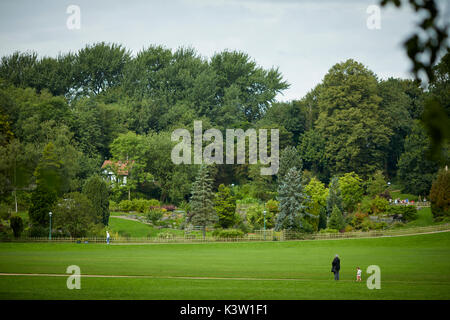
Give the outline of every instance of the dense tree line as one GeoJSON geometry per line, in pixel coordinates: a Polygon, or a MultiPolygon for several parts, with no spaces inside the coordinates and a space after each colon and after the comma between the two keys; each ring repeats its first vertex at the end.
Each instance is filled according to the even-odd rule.
{"type": "MultiPolygon", "coordinates": [[[[340,180],[343,194],[354,196],[366,191],[361,183],[361,190],[345,191],[346,186],[354,186],[355,179],[376,180],[376,173],[403,186],[405,192],[427,196],[440,166],[448,163],[448,142],[439,151],[439,159],[432,158],[429,127],[423,125],[424,117],[430,117],[423,107],[435,101],[445,107],[446,117],[450,115],[449,76],[450,52],[433,69],[434,77],[426,89],[416,80],[390,78],[382,81],[364,65],[351,59],[332,65],[321,83],[299,100],[287,102],[276,101],[275,97],[289,86],[277,68],[263,69],[244,52],[226,51],[217,53],[210,58],[204,58],[191,48],[168,49],[161,46],[151,46],[133,55],[121,45],[97,42],[74,53],[61,54],[57,57],[39,57],[34,53],[16,53],[0,58],[0,200],[5,206],[26,208],[42,224],[48,223],[43,213],[63,195],[93,188],[98,182],[85,183],[90,178],[100,174],[103,160],[130,161],[127,185],[110,185],[111,198],[115,201],[134,198],[155,198],[177,204],[196,197],[191,188],[199,169],[199,165],[174,165],[169,158],[173,144],[169,136],[175,128],[185,128],[193,132],[193,120],[203,120],[203,130],[213,127],[223,131],[227,128],[276,128],[280,130],[281,166],[277,176],[260,176],[257,165],[214,165],[210,171],[214,191],[222,184],[239,186],[242,195],[266,201],[294,191],[288,181],[313,180],[315,184],[300,192],[312,193],[310,211],[291,218],[316,227],[320,222],[308,216],[312,209],[317,217],[321,215],[321,207],[327,207],[326,214],[339,217],[339,213],[354,209],[357,203],[333,190],[333,177],[346,177],[340,180]],[[328,184],[331,198],[322,194],[328,184]],[[45,204],[39,208],[35,208],[37,202],[45,204]]],[[[102,203],[91,207],[99,222],[107,223],[106,205],[102,203]]],[[[229,225],[228,210],[220,209],[220,224],[229,225]]],[[[223,198],[228,191],[222,186],[219,192],[223,198]]],[[[88,191],[86,197],[98,197],[88,191]]],[[[281,214],[288,216],[283,206],[281,214]]],[[[277,226],[287,222],[279,220],[277,226]]]]}

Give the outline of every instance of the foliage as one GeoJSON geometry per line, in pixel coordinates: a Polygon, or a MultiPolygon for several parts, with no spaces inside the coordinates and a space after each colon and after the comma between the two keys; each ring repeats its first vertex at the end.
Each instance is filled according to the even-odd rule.
{"type": "Polygon", "coordinates": [[[146,215],[147,215],[147,220],[153,224],[154,225],[156,225],[161,218],[163,217],[164,211],[158,208],[153,208],[149,210],[146,215]]]}
{"type": "Polygon", "coordinates": [[[218,224],[223,228],[228,228],[234,226],[237,221],[237,217],[235,212],[236,210],[236,201],[234,197],[231,192],[231,189],[223,184],[220,184],[218,190],[219,191],[215,194],[214,209],[216,210],[218,217],[218,224]]]}
{"type": "Polygon", "coordinates": [[[387,184],[385,180],[384,176],[381,170],[377,170],[369,179],[367,182],[366,187],[367,193],[369,196],[374,197],[381,194],[386,190],[387,184]]]}
{"type": "Polygon", "coordinates": [[[19,216],[11,216],[9,220],[10,220],[10,226],[13,231],[14,237],[16,238],[20,237],[21,234],[24,229],[24,224],[22,218],[19,216]]]}
{"type": "Polygon", "coordinates": [[[279,177],[283,177],[291,168],[295,167],[299,170],[302,170],[303,166],[302,158],[301,157],[299,152],[296,147],[295,147],[290,146],[283,149],[280,154],[280,158],[278,175],[279,177]]]}
{"type": "Polygon", "coordinates": [[[353,171],[364,176],[382,168],[384,157],[383,151],[388,145],[393,131],[383,123],[384,113],[380,106],[381,99],[378,94],[377,81],[375,74],[362,64],[350,59],[342,63],[335,64],[325,76],[317,98],[320,111],[315,127],[326,142],[324,154],[327,164],[331,166],[333,174],[353,171]]]}
{"type": "Polygon", "coordinates": [[[315,216],[311,214],[307,211],[307,205],[309,205],[309,197],[304,191],[301,173],[296,167],[292,167],[281,180],[278,189],[278,198],[280,210],[279,214],[277,216],[274,229],[278,231],[283,229],[287,230],[300,231],[302,230],[303,222],[303,217],[310,217],[314,218],[315,216]]]}
{"type": "Polygon", "coordinates": [[[431,208],[434,219],[438,221],[450,217],[450,171],[446,170],[441,170],[438,174],[436,180],[433,182],[430,193],[431,208]]]}
{"type": "Polygon", "coordinates": [[[97,224],[98,219],[96,211],[91,202],[87,196],[78,192],[74,192],[66,195],[57,202],[53,210],[54,216],[51,221],[54,221],[53,228],[57,230],[61,230],[69,233],[71,237],[83,237],[87,235],[89,230],[93,228],[95,224],[97,224]]]}
{"type": "Polygon", "coordinates": [[[95,223],[101,223],[106,226],[108,225],[109,217],[110,214],[109,209],[109,192],[106,184],[102,178],[98,176],[91,176],[86,182],[83,189],[83,193],[88,197],[92,204],[96,213],[96,219],[95,223]]]}
{"type": "Polygon", "coordinates": [[[343,203],[340,186],[339,183],[339,178],[336,176],[331,179],[331,181],[329,185],[327,201],[326,207],[327,209],[327,216],[331,216],[334,206],[337,206],[339,210],[343,211],[343,203]]]}
{"type": "Polygon", "coordinates": [[[218,217],[213,205],[214,194],[212,191],[212,180],[209,174],[209,168],[206,166],[202,166],[192,187],[191,206],[191,215],[190,220],[194,225],[203,226],[203,236],[206,237],[206,226],[212,224],[216,223],[218,221],[218,217]]]}
{"type": "Polygon", "coordinates": [[[411,205],[393,205],[388,207],[388,214],[394,216],[400,216],[400,214],[402,218],[401,220],[405,222],[409,222],[414,220],[418,218],[416,206],[411,205]]]}
{"type": "Polygon", "coordinates": [[[398,160],[398,179],[404,187],[404,192],[411,193],[418,195],[428,195],[432,182],[438,169],[437,164],[427,159],[427,155],[429,151],[429,140],[422,126],[417,120],[413,126],[411,134],[406,137],[405,142],[405,151],[398,160]]]}
{"type": "Polygon", "coordinates": [[[345,174],[339,178],[339,187],[341,191],[342,198],[343,204],[343,208],[349,212],[352,212],[355,208],[357,204],[361,201],[363,194],[362,181],[360,177],[354,172],[350,172],[345,174]]]}
{"type": "Polygon", "coordinates": [[[329,229],[330,228],[333,229],[340,230],[344,229],[345,225],[345,223],[344,218],[340,209],[336,206],[334,206],[333,210],[327,225],[329,229]]]}
{"type": "MultiPolygon", "coordinates": [[[[319,218],[321,213],[326,207],[328,194],[329,190],[325,186],[324,184],[315,178],[312,178],[309,183],[305,187],[305,193],[309,196],[310,200],[309,205],[309,212],[319,218]]],[[[314,218],[312,219],[307,219],[312,226],[314,231],[317,231],[319,228],[319,219],[314,218]]]]}
{"type": "Polygon", "coordinates": [[[57,194],[55,190],[47,188],[45,185],[38,185],[36,189],[32,193],[31,200],[32,204],[29,211],[30,220],[33,225],[39,225],[44,227],[48,226],[49,220],[49,212],[52,210],[53,206],[57,200],[57,194]]]}
{"type": "Polygon", "coordinates": [[[242,230],[236,229],[216,229],[218,230],[213,230],[215,231],[211,234],[216,238],[221,239],[226,239],[241,238],[244,236],[244,232],[242,230]]]}

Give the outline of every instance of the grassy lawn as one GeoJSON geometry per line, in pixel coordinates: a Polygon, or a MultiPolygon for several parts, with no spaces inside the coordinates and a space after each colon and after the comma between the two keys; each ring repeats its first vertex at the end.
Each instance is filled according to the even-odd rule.
{"type": "Polygon", "coordinates": [[[64,274],[67,266],[75,264],[81,268],[82,274],[148,276],[143,278],[82,278],[82,290],[67,290],[65,277],[0,276],[0,299],[7,299],[450,299],[450,233],[431,234],[406,237],[319,241],[236,243],[174,244],[123,245],[51,243],[0,243],[0,273],[39,273],[64,274]],[[381,290],[369,290],[365,285],[366,269],[370,265],[378,265],[381,269],[381,290]],[[331,261],[336,252],[341,256],[341,282],[332,281],[331,261]],[[363,283],[354,282],[357,265],[363,270],[363,283]],[[205,277],[210,279],[179,279],[175,277],[205,277]],[[211,279],[215,277],[228,279],[211,279]]]}

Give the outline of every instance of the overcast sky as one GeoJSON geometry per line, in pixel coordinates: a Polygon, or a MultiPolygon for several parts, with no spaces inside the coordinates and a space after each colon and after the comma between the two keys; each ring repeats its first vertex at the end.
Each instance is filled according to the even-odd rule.
{"type": "MultiPolygon", "coordinates": [[[[291,86],[278,100],[300,99],[320,81],[333,64],[352,58],[364,64],[381,78],[394,77],[411,77],[409,71],[411,66],[401,44],[414,30],[417,20],[412,11],[406,8],[398,10],[391,6],[381,9],[381,29],[369,29],[366,22],[370,15],[366,11],[369,5],[377,4],[378,0],[307,1],[207,0],[174,0],[158,1],[130,0],[126,1],[74,0],[35,1],[15,0],[1,0],[0,5],[0,56],[7,55],[15,51],[35,51],[40,55],[56,56],[60,52],[76,51],[86,45],[101,41],[121,43],[134,53],[152,44],[159,44],[174,49],[184,45],[194,47],[203,57],[210,57],[216,52],[228,49],[247,52],[262,67],[277,67],[291,86]],[[69,14],[65,12],[70,4],[79,6],[81,13],[81,29],[69,30],[66,24],[69,14]]],[[[448,4],[446,10],[448,16],[448,4]]]]}

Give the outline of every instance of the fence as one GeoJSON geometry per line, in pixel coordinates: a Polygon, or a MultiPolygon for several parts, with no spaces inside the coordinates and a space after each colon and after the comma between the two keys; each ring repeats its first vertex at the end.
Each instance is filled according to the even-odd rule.
{"type": "MultiPolygon", "coordinates": [[[[364,232],[360,231],[340,233],[316,233],[310,234],[288,231],[260,230],[248,234],[243,237],[237,238],[219,238],[208,236],[204,238],[200,235],[170,236],[166,234],[163,236],[138,238],[136,237],[123,237],[111,238],[111,243],[191,243],[214,242],[237,242],[260,241],[279,241],[302,240],[326,240],[339,239],[362,238],[367,238],[395,236],[419,234],[426,233],[444,231],[450,231],[450,224],[445,224],[423,227],[408,228],[396,229],[380,230],[364,232]]],[[[50,240],[46,237],[28,237],[6,241],[19,242],[53,242],[92,243],[106,243],[106,238],[102,237],[74,238],[53,238],[50,240]]]]}

